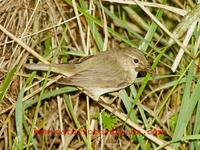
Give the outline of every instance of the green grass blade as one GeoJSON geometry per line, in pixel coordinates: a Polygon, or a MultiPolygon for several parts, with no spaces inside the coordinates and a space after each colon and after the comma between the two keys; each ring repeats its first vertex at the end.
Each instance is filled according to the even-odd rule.
{"type": "MultiPolygon", "coordinates": [[[[78,130],[79,129],[81,128],[81,126],[78,120],[74,111],[73,106],[71,100],[68,95],[65,94],[64,97],[64,99],[67,105],[67,109],[68,108],[71,115],[73,119],[75,124],[76,124],[78,130]]],[[[80,134],[85,144],[88,145],[86,136],[84,134],[80,134]]]]}
{"type": "Polygon", "coordinates": [[[17,99],[15,113],[15,117],[16,129],[17,133],[18,145],[20,149],[23,149],[23,142],[24,144],[23,137],[23,111],[24,113],[23,108],[23,99],[25,88],[26,87],[22,87],[22,89],[21,89],[17,99]]]}
{"type": "MultiPolygon", "coordinates": [[[[95,41],[95,42],[97,45],[100,51],[101,50],[103,49],[103,41],[101,37],[102,37],[100,33],[99,33],[97,28],[96,25],[95,25],[93,20],[87,17],[86,18],[86,19],[92,33],[93,38],[95,41]]],[[[80,0],[80,4],[82,9],[86,11],[88,8],[87,9],[87,4],[84,2],[86,1],[80,0]]]]}
{"type": "Polygon", "coordinates": [[[184,142],[188,141],[187,142],[189,141],[200,140],[200,135],[198,134],[199,135],[194,135],[186,136],[179,138],[177,138],[168,142],[164,143],[166,144],[161,145],[154,150],[163,150],[165,146],[169,145],[173,143],[182,142],[180,141],[184,142]]]}
{"type": "MultiPolygon", "coordinates": [[[[68,93],[72,92],[77,91],[77,88],[73,87],[65,87],[57,89],[56,89],[50,92],[48,92],[46,91],[42,96],[41,101],[43,101],[52,97],[54,97],[61,94],[68,93]]],[[[24,107],[26,109],[32,106],[37,103],[38,99],[36,97],[33,101],[33,99],[30,99],[26,101],[25,100],[24,107]]]]}
{"type": "Polygon", "coordinates": [[[0,86],[0,103],[2,101],[5,95],[5,94],[7,91],[12,81],[12,79],[16,71],[17,67],[17,65],[13,67],[7,74],[3,82],[0,86]]]}
{"type": "MultiPolygon", "coordinates": [[[[113,30],[112,28],[108,27],[107,28],[108,32],[110,33],[116,38],[120,41],[122,41],[129,45],[133,47],[137,47],[137,45],[136,45],[131,41],[124,36],[113,30]]],[[[94,23],[101,27],[103,27],[103,23],[99,20],[91,15],[83,9],[78,6],[77,6],[79,13],[80,11],[83,15],[84,14],[85,17],[90,19],[93,20],[94,23]]],[[[71,0],[64,0],[70,5],[72,5],[71,0]]]]}
{"type": "MultiPolygon", "coordinates": [[[[131,109],[132,103],[131,105],[130,99],[127,94],[125,90],[121,90],[119,93],[119,96],[122,100],[125,107],[127,111],[127,112],[131,112],[130,117],[130,119],[136,123],[137,123],[137,117],[134,111],[135,110],[130,111],[131,109]]],[[[140,144],[142,150],[145,150],[146,148],[146,147],[143,136],[141,135],[136,135],[137,138],[140,144]]]]}
{"type": "Polygon", "coordinates": [[[141,35],[131,29],[125,22],[118,18],[115,14],[111,12],[105,7],[103,7],[104,10],[106,14],[110,17],[115,21],[117,22],[119,26],[124,28],[128,30],[127,31],[134,35],[135,37],[149,45],[149,42],[144,39],[141,35]]]}
{"type": "MultiPolygon", "coordinates": [[[[200,130],[200,101],[198,101],[198,103],[196,113],[196,117],[193,131],[193,134],[199,134],[200,130]]],[[[197,143],[196,141],[192,143],[192,147],[194,147],[194,149],[199,149],[200,148],[200,144],[199,146],[198,141],[197,143]]]]}
{"type": "MultiPolygon", "coordinates": [[[[149,43],[151,41],[156,32],[157,28],[158,25],[154,22],[152,22],[146,35],[145,34],[145,38],[149,43]]],[[[146,51],[148,47],[148,43],[147,45],[146,42],[144,42],[140,45],[139,49],[143,50],[141,51],[146,51]]],[[[159,9],[156,15],[156,17],[159,21],[160,20],[163,14],[163,10],[161,9],[159,9]]],[[[166,0],[164,0],[164,3],[166,3],[166,0]]]]}
{"type": "MultiPolygon", "coordinates": [[[[194,111],[196,105],[200,98],[200,93],[199,95],[200,87],[200,78],[199,78],[193,91],[190,97],[190,93],[193,77],[194,63],[193,61],[193,64],[191,66],[191,70],[189,72],[188,76],[188,80],[187,80],[184,93],[180,111],[178,119],[176,128],[174,134],[173,139],[181,137],[184,133],[187,126],[191,118],[192,114],[194,111]]],[[[178,149],[178,144],[175,144],[174,147],[176,149],[178,149]]]]}
{"type": "Polygon", "coordinates": [[[185,120],[185,116],[187,113],[188,112],[184,110],[187,110],[190,102],[189,103],[190,93],[193,77],[194,66],[194,62],[190,67],[189,71],[188,72],[186,83],[184,90],[184,92],[182,102],[180,109],[179,115],[177,120],[176,127],[174,133],[173,139],[182,136],[183,133],[185,129],[183,125],[185,120]]]}

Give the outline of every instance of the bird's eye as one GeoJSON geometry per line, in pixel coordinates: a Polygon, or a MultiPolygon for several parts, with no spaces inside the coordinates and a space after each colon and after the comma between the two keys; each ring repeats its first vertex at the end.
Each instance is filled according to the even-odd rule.
{"type": "Polygon", "coordinates": [[[138,59],[134,59],[134,63],[138,63],[140,61],[138,59]]]}

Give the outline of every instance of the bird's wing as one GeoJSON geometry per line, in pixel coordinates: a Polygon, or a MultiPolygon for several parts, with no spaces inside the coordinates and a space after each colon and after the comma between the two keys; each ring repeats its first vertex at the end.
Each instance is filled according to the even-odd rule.
{"type": "Polygon", "coordinates": [[[107,69],[109,68],[103,69],[99,68],[98,70],[96,69],[91,69],[80,72],[79,73],[68,78],[63,78],[59,79],[58,83],[64,84],[67,85],[77,86],[82,88],[83,92],[92,97],[93,99],[98,100],[101,95],[106,93],[111,92],[124,88],[130,84],[130,82],[123,76],[124,74],[125,73],[120,70],[114,69],[113,68],[107,69]],[[106,72],[107,74],[108,72],[112,75],[106,76],[106,72]]]}
{"type": "Polygon", "coordinates": [[[106,93],[118,90],[127,86],[131,84],[132,80],[131,82],[132,77],[130,75],[128,71],[126,74],[126,72],[117,59],[113,53],[110,55],[104,55],[104,54],[91,57],[91,58],[84,61],[80,64],[77,65],[77,73],[72,76],[68,78],[63,78],[58,81],[58,83],[75,86],[81,87],[86,94],[91,96],[93,99],[98,100],[99,96],[105,93],[106,93]]]}
{"type": "Polygon", "coordinates": [[[124,87],[129,85],[129,80],[127,74],[125,74],[123,69],[115,62],[110,62],[106,64],[105,65],[105,66],[100,65],[97,64],[94,66],[81,71],[74,75],[68,78],[63,78],[58,81],[60,83],[77,86],[85,88],[87,87],[90,88],[113,88],[124,87]]]}

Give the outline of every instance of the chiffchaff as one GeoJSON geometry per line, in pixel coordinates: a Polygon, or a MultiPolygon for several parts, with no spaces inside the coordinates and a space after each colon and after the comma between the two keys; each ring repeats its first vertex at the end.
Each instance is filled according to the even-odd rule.
{"type": "Polygon", "coordinates": [[[103,94],[119,90],[124,88],[132,84],[140,71],[150,71],[150,66],[147,60],[143,54],[138,50],[134,48],[125,48],[121,49],[115,49],[103,52],[96,55],[89,56],[83,59],[81,63],[75,64],[54,64],[50,66],[41,64],[26,64],[25,68],[32,70],[41,70],[45,71],[50,70],[56,73],[62,74],[66,77],[59,79],[58,83],[67,85],[76,86],[82,89],[86,93],[95,100],[98,101],[99,97],[103,94]]]}

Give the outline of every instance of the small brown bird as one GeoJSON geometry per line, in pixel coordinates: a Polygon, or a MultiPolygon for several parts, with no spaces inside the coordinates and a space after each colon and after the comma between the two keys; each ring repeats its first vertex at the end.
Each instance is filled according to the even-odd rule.
{"type": "Polygon", "coordinates": [[[33,70],[40,70],[47,71],[50,70],[54,72],[67,76],[62,78],[57,82],[62,84],[80,87],[86,93],[95,100],[98,101],[100,96],[104,94],[122,89],[132,84],[137,76],[138,72],[143,71],[150,71],[150,66],[147,60],[143,54],[138,50],[134,48],[125,48],[121,49],[115,49],[103,52],[96,55],[93,55],[83,58],[81,62],[77,64],[58,64],[52,65],[50,69],[49,65],[27,64],[24,66],[28,69],[33,70]]]}

